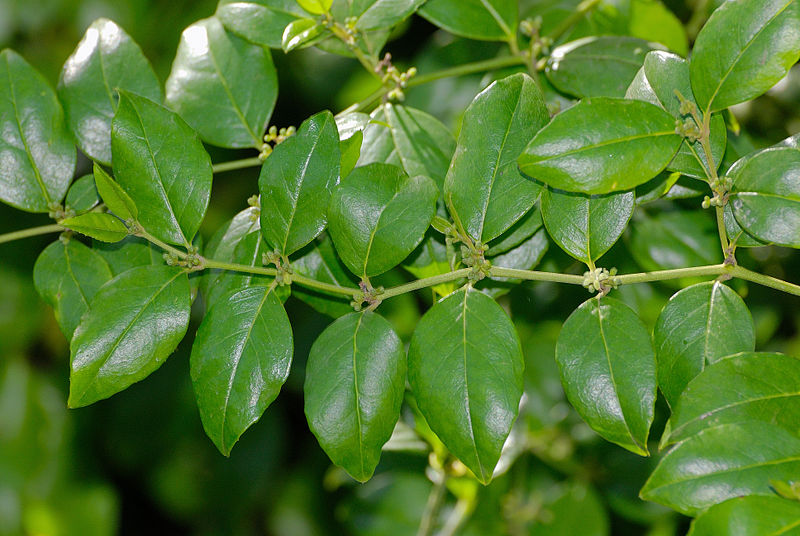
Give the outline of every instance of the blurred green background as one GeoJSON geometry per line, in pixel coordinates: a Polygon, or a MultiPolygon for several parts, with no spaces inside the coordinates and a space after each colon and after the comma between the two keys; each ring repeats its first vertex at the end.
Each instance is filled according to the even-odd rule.
{"type": "MultiPolygon", "coordinates": [[[[296,348],[292,374],[278,399],[226,459],[203,434],[189,379],[188,355],[196,322],[176,354],[150,378],[107,400],[80,410],[66,410],[69,350],[51,312],[33,290],[31,271],[38,254],[54,236],[0,245],[0,535],[196,534],[201,535],[415,535],[432,483],[424,476],[428,457],[422,451],[386,451],[374,479],[360,486],[332,467],[306,426],[302,400],[303,369],[310,344],[330,320],[291,298],[287,305],[295,332],[296,348]]],[[[460,534],[665,535],[685,533],[687,520],[637,498],[638,490],[657,460],[639,458],[600,440],[577,417],[565,402],[552,354],[561,323],[586,296],[585,291],[548,284],[524,284],[501,301],[511,312],[520,332],[527,361],[525,407],[514,433],[518,446],[513,467],[478,494],[477,506],[460,534]]],[[[62,65],[91,21],[101,16],[115,20],[139,43],[162,81],[167,77],[182,28],[215,12],[216,0],[0,0],[0,48],[14,47],[55,86],[62,65]]],[[[375,89],[355,61],[308,49],[288,55],[274,52],[282,86],[272,123],[278,126],[296,125],[313,112],[326,108],[338,111],[375,89]]],[[[748,135],[731,136],[731,156],[769,145],[800,130],[800,74],[796,67],[789,79],[753,104],[737,107],[736,114],[748,135]]],[[[416,65],[422,72],[495,55],[499,45],[455,39],[414,16],[387,45],[400,65],[416,65]]],[[[759,349],[800,354],[798,299],[736,281],[732,286],[746,297],[756,320],[759,349]]],[[[408,104],[426,109],[456,129],[460,112],[488,80],[473,76],[443,81],[409,92],[408,104]]],[[[257,190],[257,168],[215,176],[212,204],[201,233],[207,239],[222,222],[247,205],[245,200],[257,190]]],[[[700,198],[651,204],[637,211],[632,227],[602,262],[623,272],[641,270],[632,259],[651,254],[637,250],[636,222],[680,208],[699,209],[700,198]]],[[[741,264],[797,282],[800,269],[797,254],[778,247],[740,251],[741,264]]],[[[623,288],[618,295],[636,307],[650,327],[675,286],[641,285],[623,288]]],[[[380,308],[406,341],[431,298],[427,295],[394,299],[380,308]]],[[[0,204],[0,233],[46,223],[46,217],[20,213],[0,204]]],[[[552,246],[539,268],[556,271],[581,271],[567,256],[552,246]]],[[[707,11],[715,2],[677,0],[666,3],[683,22],[694,25],[693,10],[702,2],[707,11]]],[[[446,499],[445,518],[477,487],[456,481],[446,499]]],[[[215,163],[252,154],[208,148],[215,163]]],[[[89,161],[81,159],[77,176],[89,172],[89,161]]],[[[662,427],[666,412],[662,406],[655,433],[662,427]]]]}

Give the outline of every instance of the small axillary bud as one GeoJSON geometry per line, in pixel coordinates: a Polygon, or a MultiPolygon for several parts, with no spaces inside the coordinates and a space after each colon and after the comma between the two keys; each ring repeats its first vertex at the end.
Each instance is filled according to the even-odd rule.
{"type": "Polygon", "coordinates": [[[290,137],[296,135],[296,129],[294,126],[284,127],[279,129],[274,125],[269,127],[267,134],[264,135],[263,140],[264,142],[261,147],[261,151],[258,158],[263,161],[273,152],[275,146],[281,143],[290,137]]]}
{"type": "Polygon", "coordinates": [[[465,244],[461,244],[461,256],[463,264],[471,269],[468,278],[471,283],[475,283],[485,278],[489,275],[491,268],[491,262],[485,258],[485,254],[488,249],[488,245],[480,243],[471,248],[465,244]]]}
{"type": "Polygon", "coordinates": [[[417,68],[412,66],[403,73],[397,67],[392,64],[391,58],[391,54],[387,53],[383,57],[375,66],[375,73],[381,76],[381,81],[384,86],[394,86],[385,95],[384,100],[389,101],[397,101],[402,102],[405,98],[405,94],[403,90],[407,87],[409,80],[417,75],[417,68]]]}
{"type": "Polygon", "coordinates": [[[267,252],[262,255],[262,263],[265,265],[274,264],[276,268],[275,282],[280,286],[286,286],[291,285],[293,270],[288,260],[285,256],[281,255],[279,251],[276,249],[270,252],[267,252]]]}
{"type": "Polygon", "coordinates": [[[261,208],[260,201],[260,195],[256,194],[251,196],[247,200],[247,202],[250,207],[254,209],[250,215],[250,221],[255,222],[259,220],[261,208]]]}
{"type": "Polygon", "coordinates": [[[359,283],[359,292],[354,294],[353,299],[350,304],[357,313],[364,309],[364,304],[367,304],[366,311],[373,311],[382,303],[382,295],[384,294],[385,290],[383,286],[375,288],[372,286],[368,279],[363,279],[359,283]]]}
{"type": "Polygon", "coordinates": [[[53,203],[48,204],[48,216],[58,222],[65,219],[73,217],[77,214],[75,212],[72,208],[63,206],[59,203],[53,203]]]}
{"type": "Polygon", "coordinates": [[[608,294],[610,290],[618,288],[620,281],[616,276],[617,272],[616,268],[607,269],[605,268],[595,268],[584,273],[584,279],[582,285],[591,292],[597,292],[600,296],[604,296],[608,294]]]}
{"type": "Polygon", "coordinates": [[[734,183],[731,178],[726,176],[715,178],[709,183],[714,193],[714,197],[705,196],[701,206],[705,209],[712,207],[723,207],[728,203],[730,192],[734,183]]]}

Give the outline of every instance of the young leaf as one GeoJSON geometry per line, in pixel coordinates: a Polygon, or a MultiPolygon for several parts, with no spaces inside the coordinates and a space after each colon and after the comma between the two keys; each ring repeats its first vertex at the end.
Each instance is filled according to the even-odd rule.
{"type": "Polygon", "coordinates": [[[309,18],[302,18],[290,22],[286,27],[282,35],[281,46],[282,50],[286,53],[299,48],[304,48],[313,45],[325,31],[325,27],[316,20],[309,18]]]}
{"type": "Polygon", "coordinates": [[[558,90],[580,98],[591,97],[614,97],[621,98],[625,96],[626,90],[644,61],[646,54],[658,46],[641,39],[625,36],[602,36],[580,39],[554,49],[547,63],[546,76],[558,90]]]}
{"type": "Polygon", "coordinates": [[[333,0],[296,0],[297,2],[304,10],[313,15],[320,15],[328,12],[331,8],[333,0]]]}
{"type": "Polygon", "coordinates": [[[328,208],[330,223],[329,231],[338,252],[344,262],[353,273],[364,278],[380,274],[397,265],[414,250],[422,240],[435,213],[438,190],[432,180],[423,176],[409,177],[399,168],[385,164],[369,164],[355,169],[334,191],[328,208]]]}
{"type": "Polygon", "coordinates": [[[674,408],[661,445],[669,445],[691,437],[705,429],[724,424],[738,423],[749,420],[765,421],[779,426],[793,433],[797,431],[800,420],[800,359],[780,354],[746,352],[724,358],[707,367],[689,383],[674,408]]]}
{"type": "Polygon", "coordinates": [[[138,210],[135,204],[128,194],[111,178],[99,164],[95,163],[93,171],[94,181],[98,192],[108,209],[120,218],[125,221],[138,218],[138,210]]]}
{"type": "Polygon", "coordinates": [[[293,352],[293,336],[288,317],[272,287],[254,286],[228,293],[210,309],[200,326],[191,352],[190,367],[193,386],[204,429],[220,451],[227,456],[244,431],[259,419],[268,406],[278,395],[289,373],[293,352]]]}
{"type": "Polygon", "coordinates": [[[762,151],[731,171],[734,186],[731,201],[734,215],[738,224],[747,232],[760,240],[790,247],[800,248],[800,151],[793,148],[775,148],[762,151]]]}
{"type": "Polygon", "coordinates": [[[449,165],[456,144],[450,130],[434,117],[420,110],[399,105],[387,104],[373,112],[370,122],[364,130],[363,148],[357,165],[373,163],[387,163],[401,166],[410,176],[423,175],[432,178],[442,190],[449,165]]]}
{"type": "Polygon", "coordinates": [[[137,206],[149,208],[138,217],[139,221],[147,231],[165,242],[180,245],[190,244],[204,217],[211,191],[212,172],[210,159],[193,129],[173,112],[145,98],[121,90],[119,105],[112,124],[112,146],[114,175],[118,183],[137,206]]]}
{"type": "Polygon", "coordinates": [[[123,222],[116,217],[106,213],[87,213],[62,220],[58,223],[69,229],[103,242],[118,242],[127,237],[129,233],[127,228],[123,222]]]}
{"type": "Polygon", "coordinates": [[[795,535],[800,524],[800,503],[772,496],[754,495],[734,498],[713,506],[698,516],[692,523],[688,536],[718,536],[722,534],[729,534],[732,529],[743,535],[781,535],[790,536],[795,535]]]}
{"type": "Polygon", "coordinates": [[[524,362],[516,330],[503,309],[489,296],[471,288],[464,288],[439,301],[419,321],[410,345],[408,357],[408,377],[420,410],[431,428],[453,454],[458,457],[484,485],[490,481],[504,443],[518,412],[519,401],[522,395],[524,362]]]}
{"type": "Polygon", "coordinates": [[[659,503],[686,515],[693,516],[713,505],[735,497],[746,495],[772,495],[770,479],[791,480],[800,474],[800,440],[796,435],[767,422],[750,421],[737,424],[727,424],[707,429],[678,444],[663,457],[641,490],[640,495],[643,499],[659,503]]]}
{"type": "Polygon", "coordinates": [[[649,331],[633,310],[623,303],[607,297],[589,299],[571,314],[563,325],[556,347],[556,358],[561,374],[562,384],[570,402],[589,426],[604,438],[640,455],[648,456],[647,439],[653,419],[656,394],[656,363],[649,331]]]}
{"type": "Polygon", "coordinates": [[[216,15],[224,25],[227,30],[255,44],[272,48],[281,48],[281,40],[285,28],[292,22],[307,15],[294,0],[221,0],[218,5],[216,15]]]}
{"type": "MultiPolygon", "coordinates": [[[[323,282],[342,287],[348,287],[353,288],[358,286],[358,280],[353,277],[339,258],[328,235],[323,233],[304,255],[292,261],[292,267],[296,273],[323,282]]],[[[339,295],[335,296],[326,294],[315,290],[298,286],[292,289],[293,295],[319,312],[335,318],[353,312],[353,308],[348,297],[339,295]]]]}
{"type": "Polygon", "coordinates": [[[55,93],[44,78],[17,53],[6,48],[0,54],[0,155],[2,166],[0,174],[0,200],[21,210],[48,213],[50,203],[59,203],[65,196],[76,166],[76,151],[64,121],[63,111],[55,93]]]}
{"type": "Polygon", "coordinates": [[[57,240],[44,249],[37,260],[33,270],[33,280],[37,291],[44,301],[53,307],[59,325],[67,340],[71,339],[76,327],[99,288],[113,277],[112,273],[107,263],[94,251],[76,240],[57,240]]]}
{"type": "Polygon", "coordinates": [[[618,239],[625,229],[633,213],[635,197],[633,191],[596,196],[563,192],[547,188],[542,193],[541,207],[543,220],[549,235],[565,251],[579,261],[590,264],[602,256],[618,239]]]}
{"type": "Polygon", "coordinates": [[[112,160],[111,141],[111,126],[118,99],[116,89],[123,89],[160,103],[164,99],[160,83],[147,59],[139,47],[124,30],[111,20],[100,18],[91,24],[73,53],[67,60],[62,69],[58,86],[59,97],[64,107],[67,122],[81,150],[94,160],[110,166],[112,160]]]}
{"type": "Polygon", "coordinates": [[[373,312],[352,312],[329,325],[315,341],[309,353],[304,387],[305,413],[311,430],[332,461],[343,468],[356,480],[363,482],[371,477],[380,458],[382,446],[388,441],[399,417],[405,389],[406,357],[403,344],[387,320],[373,312]]]}
{"type": "Polygon", "coordinates": [[[182,270],[165,266],[141,266],[129,270],[111,280],[98,291],[74,333],[71,343],[71,363],[69,407],[85,406],[108,397],[143,379],[158,368],[175,349],[185,334],[188,326],[191,301],[191,295],[188,277],[182,270]]]}
{"type": "Polygon", "coordinates": [[[495,41],[501,41],[512,38],[516,38],[516,30],[518,23],[518,7],[516,2],[512,0],[429,0],[417,11],[421,16],[437,26],[453,34],[472,39],[495,41]]]}
{"type": "Polygon", "coordinates": [[[253,147],[260,149],[263,144],[263,135],[275,104],[278,88],[277,75],[269,51],[260,46],[251,44],[227,32],[215,16],[197,22],[184,30],[166,85],[166,103],[195,129],[203,140],[211,144],[228,148],[253,147]]]}
{"type": "Polygon", "coordinates": [[[295,135],[278,145],[262,167],[259,179],[262,206],[261,215],[261,231],[268,245],[286,256],[293,253],[312,241],[324,228],[327,222],[327,208],[332,190],[339,181],[340,161],[339,138],[332,113],[325,111],[314,115],[303,123],[295,135]]]}
{"type": "Polygon", "coordinates": [[[733,2],[725,2],[714,12],[698,35],[695,44],[690,65],[691,81],[698,104],[705,113],[721,110],[761,95],[783,78],[800,57],[800,4],[795,0],[738,0],[733,2]]]}
{"type": "MultiPolygon", "coordinates": [[[[688,61],[676,55],[662,51],[655,51],[647,54],[642,67],[627,90],[626,97],[649,102],[663,108],[677,119],[684,121],[692,116],[681,114],[681,103],[676,90],[687,100],[694,103],[690,78],[688,61]]],[[[678,152],[666,168],[671,171],[676,171],[691,177],[703,179],[709,176],[707,158],[700,141],[691,144],[685,139],[678,152]]],[[[727,133],[724,120],[721,114],[713,114],[709,125],[711,151],[715,169],[722,163],[727,141],[727,133]]]]}
{"type": "Polygon", "coordinates": [[[456,212],[466,231],[473,239],[485,243],[501,235],[533,206],[540,193],[540,186],[524,178],[518,171],[516,161],[529,141],[547,122],[549,117],[541,91],[529,76],[523,74],[516,74],[493,83],[476,97],[466,110],[456,149],[445,181],[444,192],[448,206],[456,212]]]}
{"type": "Polygon", "coordinates": [[[66,207],[80,213],[88,211],[95,207],[100,202],[93,175],[86,175],[74,181],[66,195],[65,204],[66,207]]]}
{"type": "Polygon", "coordinates": [[[554,188],[591,194],[600,194],[629,189],[648,181],[664,169],[676,153],[683,139],[675,133],[675,121],[671,115],[657,106],[641,101],[604,98],[593,98],[584,100],[558,115],[534,137],[519,159],[520,170],[525,174],[554,188]],[[575,132],[580,132],[582,136],[575,136],[575,132]]]}
{"type": "Polygon", "coordinates": [[[752,352],[755,347],[755,330],[752,317],[746,305],[736,292],[719,282],[704,282],[683,289],[671,297],[659,316],[654,329],[654,337],[658,367],[659,386],[669,405],[673,408],[689,382],[708,365],[716,362],[725,356],[741,352],[752,352]]]}

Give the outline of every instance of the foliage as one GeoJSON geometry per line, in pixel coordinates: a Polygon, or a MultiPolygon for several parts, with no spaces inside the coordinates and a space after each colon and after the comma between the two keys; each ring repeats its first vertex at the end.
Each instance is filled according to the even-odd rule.
{"type": "MultiPolygon", "coordinates": [[[[95,20],[64,65],[56,88],[20,55],[8,48],[0,53],[0,201],[23,212],[48,215],[56,223],[0,235],[0,242],[60,231],[59,238],[42,250],[33,270],[33,282],[70,344],[69,408],[86,406],[116,395],[158,370],[200,321],[191,340],[190,377],[203,429],[225,457],[278,398],[293,370],[300,367],[307,425],[331,461],[363,486],[351,498],[368,534],[376,534],[394,493],[431,494],[404,511],[419,534],[571,533],[576,509],[587,515],[583,533],[608,534],[608,515],[594,488],[592,472],[575,469],[558,450],[562,420],[548,421],[562,394],[547,383],[558,378],[569,403],[586,425],[587,445],[598,436],[627,450],[596,450],[611,468],[620,455],[657,456],[652,466],[621,458],[645,472],[639,497],[695,519],[689,534],[719,534],[736,523],[754,535],[789,532],[798,527],[800,360],[784,353],[757,351],[759,326],[747,306],[747,282],[800,297],[800,286],[739,263],[749,247],[800,247],[800,145],[796,136],[762,150],[744,150],[735,107],[758,98],[783,80],[800,57],[800,0],[728,0],[685,26],[661,1],[415,0],[348,2],[337,0],[221,0],[216,13],[185,28],[163,90],[143,51],[119,25],[107,19],[95,20]],[[340,112],[316,111],[296,127],[279,128],[272,122],[282,71],[272,57],[311,48],[357,60],[369,74],[356,103],[340,112]],[[465,61],[437,70],[403,66],[383,52],[415,13],[458,39],[465,61]],[[256,192],[246,208],[215,229],[205,229],[216,174],[260,165],[256,192]],[[581,286],[594,294],[565,317],[540,315],[532,324],[514,303],[514,292],[527,287],[533,309],[554,284],[581,286]],[[427,456],[426,476],[381,467],[381,458],[399,452],[427,456]],[[470,99],[417,97],[414,88],[454,82],[470,99]],[[532,454],[569,479],[524,470],[532,454]],[[244,159],[212,163],[216,148],[249,150],[244,159]],[[313,310],[330,318],[311,338],[304,326],[313,310]],[[393,481],[387,497],[376,499],[374,472],[393,481]],[[556,254],[538,271],[550,239],[572,259],[556,254]],[[657,281],[671,286],[669,302],[650,296],[657,281]],[[482,58],[469,40],[487,41],[498,53],[482,58]],[[459,115],[458,129],[441,120],[459,115]],[[519,502],[532,489],[537,500],[519,502]]],[[[614,513],[675,532],[675,517],[631,499],[614,513]]],[[[1,382],[22,382],[28,371],[10,360],[1,382]]],[[[436,64],[434,51],[417,62],[436,64]]]]}

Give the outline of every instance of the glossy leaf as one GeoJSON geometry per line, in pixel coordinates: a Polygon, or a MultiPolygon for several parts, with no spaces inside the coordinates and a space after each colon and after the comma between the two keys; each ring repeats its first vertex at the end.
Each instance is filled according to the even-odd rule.
{"type": "Polygon", "coordinates": [[[356,23],[356,28],[363,30],[370,30],[386,28],[390,28],[398,24],[407,18],[426,2],[426,0],[369,0],[365,3],[368,5],[358,19],[356,23]]]}
{"type": "MultiPolygon", "coordinates": [[[[486,258],[494,265],[509,268],[527,270],[532,270],[542,259],[550,246],[544,229],[540,227],[534,234],[515,247],[496,256],[486,258]]],[[[475,287],[495,298],[505,294],[523,281],[512,278],[501,278],[485,279],[478,283],[475,287]]]]}
{"type": "Polygon", "coordinates": [[[772,496],[755,496],[750,496],[734,498],[713,506],[698,516],[692,523],[691,528],[687,536],[717,536],[723,534],[738,534],[744,536],[768,536],[773,535],[796,536],[800,531],[800,503],[772,496]]]}
{"type": "Polygon", "coordinates": [[[751,421],[743,423],[723,425],[707,429],[678,444],[664,456],[639,493],[643,499],[665,505],[683,514],[693,516],[713,505],[735,497],[750,495],[772,495],[770,479],[791,480],[800,474],[800,439],[794,434],[766,422],[751,421]]]}
{"type": "Polygon", "coordinates": [[[182,245],[191,243],[203,219],[209,201],[212,179],[211,161],[194,131],[175,113],[145,98],[122,91],[117,112],[112,123],[113,170],[116,180],[137,206],[149,208],[138,216],[139,221],[148,232],[167,243],[182,245]]]}
{"type": "Polygon", "coordinates": [[[277,97],[277,75],[269,51],[227,32],[215,16],[197,22],[184,30],[166,85],[166,103],[199,133],[200,138],[211,144],[228,148],[253,147],[260,149],[263,144],[263,137],[277,97]]]}
{"type": "Polygon", "coordinates": [[[252,43],[272,48],[281,48],[281,41],[284,30],[290,23],[297,19],[308,16],[300,7],[295,0],[221,0],[217,8],[216,15],[228,30],[252,43]]]}
{"type": "Polygon", "coordinates": [[[373,163],[388,163],[400,166],[411,176],[424,175],[433,179],[439,188],[443,189],[445,178],[452,155],[455,149],[455,141],[450,131],[437,118],[417,109],[399,105],[386,104],[372,114],[370,123],[365,127],[361,155],[357,165],[373,163]]]}
{"type": "Polygon", "coordinates": [[[330,235],[342,260],[353,273],[364,278],[380,274],[397,265],[419,245],[435,213],[438,191],[432,180],[425,176],[409,177],[399,168],[385,164],[369,164],[355,169],[334,191],[328,208],[330,221],[330,235]]]}
{"type": "Polygon", "coordinates": [[[655,48],[653,44],[641,39],[625,36],[600,36],[577,40],[554,49],[547,63],[546,76],[559,91],[581,98],[590,97],[624,97],[628,86],[634,78],[642,64],[647,53],[655,48]]]}
{"type": "MultiPolygon", "coordinates": [[[[685,121],[692,116],[682,114],[680,110],[680,100],[676,93],[677,90],[689,102],[694,102],[690,80],[688,61],[674,54],[661,51],[647,53],[642,67],[627,90],[626,97],[646,101],[661,107],[678,119],[685,121]]],[[[691,144],[685,139],[678,152],[666,168],[671,171],[677,171],[691,177],[704,179],[710,175],[706,170],[707,158],[700,141],[691,144]]],[[[710,145],[715,169],[721,164],[726,149],[727,133],[723,116],[715,113],[710,120],[710,145]]]]}
{"type": "Polygon", "coordinates": [[[516,418],[523,385],[523,358],[515,328],[504,311],[492,298],[471,288],[465,288],[450,295],[433,306],[419,321],[410,345],[408,359],[408,377],[420,410],[431,428],[453,454],[458,457],[484,485],[490,481],[504,443],[516,418]]]}
{"type": "Polygon", "coordinates": [[[763,151],[749,159],[730,173],[734,183],[734,193],[731,198],[733,213],[738,224],[748,233],[763,241],[796,248],[800,247],[800,151],[792,148],[776,148],[763,151]]]}
{"type": "Polygon", "coordinates": [[[542,193],[541,207],[544,223],[551,238],[565,251],[579,261],[590,264],[602,256],[618,239],[625,229],[633,213],[635,197],[633,191],[596,196],[564,192],[547,188],[542,193]]]}
{"type": "Polygon", "coordinates": [[[62,220],[58,223],[71,230],[104,242],[118,242],[127,237],[129,233],[127,228],[123,222],[117,218],[107,213],[86,213],[62,220]]]}
{"type": "Polygon", "coordinates": [[[761,95],[783,78],[800,57],[800,4],[795,0],[739,0],[723,3],[711,16],[698,35],[694,47],[690,67],[692,86],[698,103],[703,111],[718,111],[761,95]]]}
{"type": "Polygon", "coordinates": [[[719,239],[714,221],[706,213],[681,211],[663,213],[637,221],[633,228],[630,250],[634,258],[641,267],[648,271],[715,264],[722,262],[719,239]]]}
{"type": "Polygon", "coordinates": [[[541,211],[534,208],[529,211],[505,232],[490,243],[489,248],[486,252],[486,256],[495,256],[505,252],[513,248],[531,236],[543,226],[543,223],[541,211]]]}
{"type": "Polygon", "coordinates": [[[185,334],[188,326],[191,298],[188,277],[184,272],[173,267],[140,266],[127,271],[111,280],[98,291],[74,333],[71,343],[71,363],[69,407],[85,406],[110,396],[143,379],[158,368],[175,349],[185,334]]]}
{"type": "MultiPolygon", "coordinates": [[[[304,255],[292,261],[292,266],[296,273],[327,283],[342,287],[356,288],[359,282],[348,272],[346,267],[336,254],[331,239],[324,233],[309,249],[304,255]]],[[[319,312],[337,318],[354,311],[349,297],[340,295],[331,295],[314,290],[298,286],[292,289],[293,295],[319,312]]]]}
{"type": "Polygon", "coordinates": [[[47,213],[49,203],[59,203],[66,194],[76,166],[76,151],[66,127],[63,112],[55,93],[41,74],[14,51],[5,48],[0,54],[0,160],[0,200],[21,210],[47,213]]]}
{"type": "Polygon", "coordinates": [[[561,374],[562,384],[570,402],[589,426],[604,438],[640,455],[648,455],[647,439],[653,419],[656,394],[656,363],[649,331],[633,310],[623,303],[607,297],[589,299],[572,313],[563,326],[557,342],[556,357],[561,374]]]}
{"type": "Polygon", "coordinates": [[[293,338],[291,325],[280,301],[270,286],[252,286],[226,295],[211,308],[198,329],[190,359],[190,372],[204,430],[220,451],[227,456],[244,431],[259,419],[269,405],[279,394],[281,387],[288,377],[293,353],[293,338]]]}
{"type": "Polygon", "coordinates": [[[296,0],[297,2],[304,10],[313,15],[320,15],[325,13],[329,11],[332,5],[333,0],[296,0]]]}
{"type": "MultiPolygon", "coordinates": [[[[204,255],[208,258],[224,262],[233,262],[234,253],[239,243],[251,233],[260,229],[259,220],[259,210],[254,207],[249,207],[237,214],[216,231],[206,246],[204,255]]],[[[216,288],[218,279],[232,274],[225,270],[211,269],[205,271],[202,276],[203,280],[199,288],[208,302],[210,289],[216,288]]]]}
{"type": "MultiPolygon", "coordinates": [[[[691,437],[704,429],[724,424],[738,423],[749,420],[765,421],[779,426],[793,433],[797,432],[800,419],[800,359],[780,354],[746,352],[724,358],[709,366],[690,382],[674,408],[662,444],[668,445],[691,437]]],[[[733,337],[734,332],[725,332],[733,337]]]]}
{"type": "MultiPolygon", "coordinates": [[[[230,294],[253,285],[267,286],[273,278],[263,275],[243,272],[223,271],[209,284],[206,295],[206,300],[208,307],[212,307],[217,301],[230,294]]],[[[249,266],[262,266],[262,256],[267,251],[266,246],[257,227],[252,231],[241,237],[230,237],[237,243],[228,257],[227,262],[249,266]]]]}
{"type": "Polygon", "coordinates": [[[157,102],[162,102],[163,96],[160,83],[147,59],[139,47],[121,27],[109,19],[99,18],[91,24],[73,53],[64,64],[58,84],[58,94],[64,108],[67,122],[81,150],[91,158],[109,166],[112,160],[110,131],[113,117],[117,108],[118,98],[117,89],[123,89],[157,102]]]}
{"type": "Polygon", "coordinates": [[[305,413],[311,430],[332,461],[343,468],[355,479],[364,482],[372,476],[380,458],[382,446],[388,441],[399,417],[405,389],[406,357],[403,344],[387,320],[373,312],[354,312],[340,318],[328,326],[316,340],[309,353],[304,387],[305,413]]]}
{"type": "Polygon", "coordinates": [[[340,141],[341,163],[340,173],[341,177],[346,177],[355,167],[360,157],[361,150],[363,139],[363,131],[359,130],[349,137],[340,141]]]}
{"type": "Polygon", "coordinates": [[[89,211],[100,202],[93,175],[86,175],[73,182],[65,198],[65,207],[69,208],[78,213],[89,211]]]}
{"type": "Polygon", "coordinates": [[[495,82],[477,96],[466,110],[456,149],[445,181],[444,194],[449,207],[456,212],[466,231],[473,239],[485,243],[501,235],[533,206],[540,193],[541,186],[524,178],[518,170],[516,161],[530,140],[547,122],[549,117],[541,91],[529,76],[517,74],[495,82]]]}
{"type": "Polygon", "coordinates": [[[453,34],[472,39],[500,41],[515,37],[518,20],[518,8],[517,3],[511,0],[429,0],[417,11],[421,16],[437,26],[453,34]]]}
{"type": "Polygon", "coordinates": [[[339,181],[340,159],[339,138],[332,114],[326,111],[318,113],[304,122],[295,135],[278,145],[262,167],[259,182],[262,203],[261,218],[262,233],[269,246],[286,255],[293,253],[312,241],[324,228],[327,222],[327,208],[332,190],[339,181]]]}
{"type": "Polygon", "coordinates": [[[286,27],[282,35],[281,43],[281,47],[284,52],[289,52],[296,49],[306,47],[312,45],[325,31],[325,27],[312,18],[302,18],[290,22],[286,27]]]}
{"type": "Polygon", "coordinates": [[[690,286],[673,295],[660,313],[654,329],[654,339],[658,364],[659,386],[670,406],[674,409],[679,397],[690,381],[703,371],[706,366],[734,353],[754,351],[755,345],[755,330],[752,317],[743,300],[729,287],[718,282],[706,282],[690,286]]]}
{"type": "Polygon", "coordinates": [[[96,252],[75,240],[57,240],[44,249],[37,259],[33,272],[33,280],[37,291],[44,301],[53,307],[57,321],[67,339],[71,339],[76,327],[99,288],[113,277],[109,266],[96,252]]]}
{"type": "Polygon", "coordinates": [[[595,98],[585,100],[558,115],[534,137],[518,160],[523,173],[554,188],[591,194],[600,194],[632,188],[656,176],[673,158],[682,140],[675,132],[674,118],[667,112],[652,104],[640,101],[603,98],[595,98]],[[575,136],[575,132],[581,132],[581,136],[575,136]]]}
{"type": "Polygon", "coordinates": [[[113,275],[116,276],[126,271],[139,266],[165,265],[163,250],[141,238],[130,235],[120,242],[112,243],[97,241],[93,241],[92,247],[107,263],[111,269],[113,275]]]}
{"type": "Polygon", "coordinates": [[[95,164],[93,169],[94,183],[101,198],[108,209],[120,218],[125,221],[138,218],[138,210],[135,204],[128,194],[124,191],[120,185],[116,183],[100,165],[95,164]]]}

